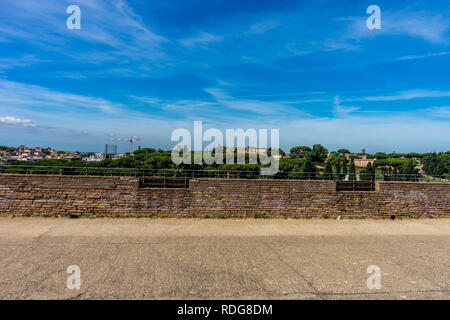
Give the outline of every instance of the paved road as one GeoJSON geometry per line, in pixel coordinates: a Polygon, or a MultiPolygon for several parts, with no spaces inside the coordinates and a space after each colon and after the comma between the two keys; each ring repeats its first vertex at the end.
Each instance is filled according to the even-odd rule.
{"type": "Polygon", "coordinates": [[[176,299],[370,299],[450,299],[450,219],[390,220],[283,220],[147,219],[122,219],[0,218],[0,299],[176,299]],[[78,265],[81,270],[81,290],[66,289],[67,270],[68,265],[78,265]],[[375,264],[381,269],[381,289],[367,289],[367,267],[375,264]]]}

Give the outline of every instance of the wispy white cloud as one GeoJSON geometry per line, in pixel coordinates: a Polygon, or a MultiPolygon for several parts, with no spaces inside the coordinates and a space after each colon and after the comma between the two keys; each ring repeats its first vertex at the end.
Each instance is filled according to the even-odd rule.
{"type": "Polygon", "coordinates": [[[387,32],[393,34],[404,34],[415,37],[418,37],[430,42],[435,43],[447,42],[446,35],[450,27],[449,19],[441,14],[426,12],[413,12],[415,13],[407,12],[392,13],[387,12],[384,16],[385,22],[384,22],[387,32]]]}
{"type": "Polygon", "coordinates": [[[0,117],[0,124],[13,126],[30,127],[34,127],[36,126],[31,120],[18,118],[10,116],[6,116],[4,117],[0,117]]]}
{"type": "Polygon", "coordinates": [[[450,106],[437,106],[429,108],[423,110],[423,113],[433,116],[441,118],[450,119],[450,106]]]}
{"type": "Polygon", "coordinates": [[[179,42],[182,46],[189,47],[203,46],[211,43],[215,43],[223,41],[224,37],[220,35],[216,35],[208,33],[203,32],[193,37],[183,39],[179,40],[179,42]]]}
{"type": "Polygon", "coordinates": [[[23,55],[23,56],[15,58],[16,57],[0,57],[0,73],[4,72],[4,70],[11,69],[18,67],[27,67],[33,64],[45,62],[46,60],[39,59],[34,55],[23,55]]]}
{"type": "MultiPolygon", "coordinates": [[[[7,6],[3,6],[4,14],[9,17],[8,22],[0,22],[0,29],[4,41],[26,40],[40,47],[62,52],[76,59],[79,58],[76,41],[85,41],[95,45],[91,51],[100,51],[99,45],[103,45],[102,52],[107,52],[110,57],[126,57],[132,59],[143,59],[152,60],[164,58],[164,53],[161,45],[167,41],[164,37],[155,33],[144,24],[140,16],[135,13],[126,1],[120,0],[105,1],[99,0],[79,0],[76,4],[80,6],[82,17],[80,30],[69,30],[66,26],[63,12],[60,5],[56,5],[50,0],[23,0],[9,3],[7,6]],[[54,44],[64,44],[58,46],[54,44]],[[104,47],[109,46],[109,50],[104,47]]],[[[74,3],[67,1],[67,5],[74,3]]]]}
{"type": "Polygon", "coordinates": [[[292,40],[286,44],[286,49],[294,55],[298,56],[309,55],[315,52],[324,52],[341,51],[345,52],[362,50],[362,47],[357,43],[348,39],[339,37],[337,38],[326,38],[322,40],[318,41],[308,41],[308,42],[296,40],[292,40]]]}
{"type": "Polygon", "coordinates": [[[294,112],[294,109],[290,108],[288,105],[284,105],[277,102],[271,102],[262,100],[258,100],[244,99],[235,98],[229,95],[221,89],[215,88],[206,88],[205,91],[209,93],[215,100],[219,105],[229,109],[250,112],[261,115],[271,115],[286,113],[284,114],[294,112]]]}
{"type": "Polygon", "coordinates": [[[393,58],[392,61],[393,61],[414,60],[430,58],[430,57],[434,57],[445,56],[450,54],[450,52],[447,51],[443,52],[436,52],[418,55],[409,55],[401,56],[397,58],[393,58]]]}
{"type": "Polygon", "coordinates": [[[41,86],[31,85],[0,79],[0,108],[15,108],[23,110],[38,108],[51,112],[50,110],[55,110],[61,112],[68,112],[76,110],[81,111],[87,111],[96,112],[100,111],[104,113],[118,113],[122,106],[116,103],[100,98],[84,96],[68,93],[64,93],[46,88],[41,86]]]}
{"type": "Polygon", "coordinates": [[[267,32],[280,26],[282,24],[278,21],[272,20],[267,20],[265,21],[259,22],[252,25],[249,30],[251,34],[252,33],[257,35],[261,35],[267,32]]]}
{"type": "Polygon", "coordinates": [[[337,117],[344,117],[346,116],[352,112],[359,110],[359,107],[350,107],[342,106],[340,103],[340,98],[339,96],[335,96],[333,100],[333,114],[337,117]]]}
{"type": "Polygon", "coordinates": [[[406,90],[393,95],[367,96],[368,97],[350,98],[346,99],[346,101],[387,101],[408,100],[420,98],[433,98],[450,97],[450,91],[428,90],[406,90]]]}
{"type": "Polygon", "coordinates": [[[343,36],[344,39],[353,39],[370,38],[382,35],[405,35],[416,38],[420,38],[428,42],[436,44],[448,42],[448,33],[450,29],[450,23],[448,18],[442,14],[437,12],[423,11],[412,11],[408,9],[397,11],[390,11],[381,7],[381,14],[382,28],[379,30],[369,30],[366,25],[366,19],[359,17],[350,17],[342,18],[339,20],[349,21],[347,31],[343,36]]]}

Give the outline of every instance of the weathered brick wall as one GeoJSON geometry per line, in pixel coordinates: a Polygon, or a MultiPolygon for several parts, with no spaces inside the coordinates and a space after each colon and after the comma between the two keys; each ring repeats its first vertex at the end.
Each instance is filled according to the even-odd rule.
{"type": "Polygon", "coordinates": [[[182,189],[144,188],[139,190],[134,207],[134,208],[138,214],[149,215],[166,215],[189,216],[191,215],[190,205],[192,200],[192,192],[188,189],[182,189]]]}
{"type": "Polygon", "coordinates": [[[246,216],[252,216],[256,214],[280,216],[331,215],[353,215],[357,216],[386,215],[412,215],[416,216],[425,214],[436,215],[450,215],[450,183],[379,182],[377,182],[376,192],[356,191],[346,191],[336,192],[336,186],[334,181],[274,180],[216,179],[202,179],[202,180],[190,182],[193,195],[191,206],[195,210],[209,214],[232,214],[246,216]]]}
{"type": "Polygon", "coordinates": [[[138,185],[138,180],[127,177],[103,177],[81,176],[26,175],[0,174],[0,214],[35,215],[52,215],[77,213],[86,214],[112,214],[116,213],[129,214],[135,213],[130,203],[135,201],[138,185]]]}
{"type": "Polygon", "coordinates": [[[392,201],[385,206],[394,214],[407,214],[409,213],[417,215],[425,213],[432,215],[450,215],[450,183],[427,183],[405,182],[380,182],[376,190],[387,197],[392,197],[392,201]]]}
{"type": "Polygon", "coordinates": [[[245,216],[249,217],[266,215],[275,216],[302,216],[341,215],[348,216],[401,215],[421,216],[426,214],[436,216],[450,216],[450,183],[377,182],[375,192],[355,191],[345,191],[337,192],[335,182],[331,181],[280,180],[262,179],[255,180],[243,179],[206,179],[190,180],[190,189],[139,188],[138,179],[131,177],[59,176],[43,175],[22,175],[0,174],[0,214],[31,215],[71,214],[76,213],[84,215],[154,215],[201,216],[208,215],[245,216]]]}

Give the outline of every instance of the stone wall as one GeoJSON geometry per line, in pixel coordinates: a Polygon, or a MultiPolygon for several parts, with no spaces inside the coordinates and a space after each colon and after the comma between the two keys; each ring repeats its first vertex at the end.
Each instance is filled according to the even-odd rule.
{"type": "Polygon", "coordinates": [[[0,174],[0,214],[33,215],[83,214],[98,214],[135,213],[131,205],[135,201],[138,190],[138,179],[123,177],[66,176],[48,175],[30,175],[0,174]]]}
{"type": "Polygon", "coordinates": [[[407,215],[416,216],[426,215],[439,216],[450,216],[450,183],[380,182],[376,182],[376,191],[336,191],[336,182],[319,180],[225,179],[205,179],[191,180],[187,189],[139,188],[139,180],[133,177],[107,177],[0,174],[0,215],[60,215],[71,214],[92,215],[116,215],[215,216],[219,215],[251,217],[272,216],[332,216],[336,215],[351,216],[407,215]]]}

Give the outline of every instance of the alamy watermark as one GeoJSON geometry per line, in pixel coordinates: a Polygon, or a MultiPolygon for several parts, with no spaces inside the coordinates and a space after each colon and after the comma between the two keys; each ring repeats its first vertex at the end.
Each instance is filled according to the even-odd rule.
{"type": "Polygon", "coordinates": [[[66,272],[71,275],[67,278],[66,283],[66,288],[74,290],[72,289],[80,290],[81,286],[81,271],[79,266],[77,265],[71,265],[67,268],[66,272]]]}
{"type": "Polygon", "coordinates": [[[171,155],[172,162],[177,165],[184,164],[223,164],[225,150],[226,164],[235,164],[235,152],[237,155],[236,164],[246,164],[246,154],[248,154],[248,164],[262,164],[261,175],[273,175],[277,173],[279,168],[279,129],[270,129],[270,155],[268,155],[268,129],[257,129],[251,128],[244,131],[243,129],[225,129],[226,142],[224,145],[224,135],[219,129],[211,128],[203,132],[203,126],[202,121],[194,121],[194,126],[193,149],[192,148],[192,136],[189,130],[182,128],[177,129],[172,132],[171,140],[180,142],[173,147],[171,155]],[[203,148],[203,142],[212,142],[203,148]]]}
{"type": "MultiPolygon", "coordinates": [[[[75,29],[81,29],[81,8],[77,5],[69,5],[66,9],[66,13],[71,15],[66,19],[66,24],[67,28],[72,30],[75,29]]],[[[371,5],[366,8],[366,13],[371,15],[367,19],[366,24],[368,29],[372,30],[375,29],[381,29],[381,8],[377,5],[371,5]]]]}
{"type": "Polygon", "coordinates": [[[367,274],[371,274],[367,280],[366,283],[368,289],[377,289],[377,290],[381,289],[381,268],[375,265],[370,265],[367,269],[367,274]]]}
{"type": "Polygon", "coordinates": [[[75,5],[71,5],[67,7],[66,12],[66,13],[71,15],[67,18],[66,23],[67,28],[71,30],[76,29],[81,29],[81,10],[79,6],[75,5]]]}
{"type": "Polygon", "coordinates": [[[368,17],[368,18],[366,22],[367,28],[371,30],[376,29],[381,29],[381,10],[379,6],[375,5],[371,5],[367,8],[366,13],[372,15],[368,17]]]}

